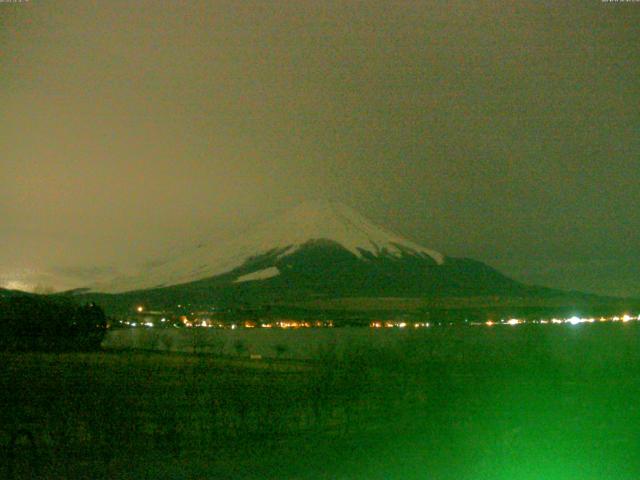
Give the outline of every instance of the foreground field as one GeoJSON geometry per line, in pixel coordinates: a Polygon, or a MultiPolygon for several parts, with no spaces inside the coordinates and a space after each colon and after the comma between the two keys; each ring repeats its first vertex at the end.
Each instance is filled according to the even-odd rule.
{"type": "Polygon", "coordinates": [[[126,351],[89,354],[1,354],[0,399],[1,465],[8,478],[121,478],[426,479],[636,479],[640,473],[640,410],[637,405],[640,392],[640,353],[637,348],[640,329],[635,325],[565,325],[556,327],[502,327],[498,329],[443,328],[386,342],[352,342],[339,352],[329,345],[319,345],[314,360],[250,360],[244,351],[233,357],[126,351]]]}

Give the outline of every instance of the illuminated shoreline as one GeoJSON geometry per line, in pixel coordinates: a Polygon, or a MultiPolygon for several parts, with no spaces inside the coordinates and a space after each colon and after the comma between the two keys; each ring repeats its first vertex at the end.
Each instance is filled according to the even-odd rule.
{"type": "MultiPolygon", "coordinates": [[[[640,315],[623,314],[605,317],[583,317],[575,316],[563,318],[547,318],[537,319],[505,318],[497,320],[488,320],[484,322],[417,322],[388,320],[373,321],[361,326],[375,329],[421,329],[449,325],[484,326],[488,327],[501,326],[538,325],[573,325],[603,323],[621,323],[640,322],[640,315]]],[[[334,322],[329,320],[316,321],[278,320],[268,322],[250,321],[244,321],[232,323],[226,323],[204,319],[189,319],[183,316],[177,321],[165,325],[166,319],[162,318],[160,326],[148,321],[119,321],[118,326],[124,328],[143,328],[164,327],[189,328],[248,329],[294,329],[335,328],[334,322]]]]}

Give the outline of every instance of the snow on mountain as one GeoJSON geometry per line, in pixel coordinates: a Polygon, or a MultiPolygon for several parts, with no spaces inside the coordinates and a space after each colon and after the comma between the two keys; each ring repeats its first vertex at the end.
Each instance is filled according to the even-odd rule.
{"type": "Polygon", "coordinates": [[[279,268],[275,267],[268,267],[268,268],[260,270],[254,272],[239,276],[233,283],[239,283],[247,281],[262,280],[274,277],[280,274],[279,268]]]}
{"type": "MultiPolygon", "coordinates": [[[[443,255],[397,235],[373,223],[351,208],[334,202],[305,202],[270,221],[262,224],[238,237],[196,246],[174,255],[147,268],[132,276],[116,278],[108,282],[92,285],[91,290],[106,292],[119,292],[185,283],[226,273],[240,266],[249,258],[277,250],[280,256],[292,254],[310,240],[332,240],[361,258],[363,250],[376,257],[382,254],[395,256],[410,255],[429,257],[438,264],[445,262],[443,255]]],[[[276,267],[238,277],[236,282],[268,278],[279,274],[276,267]]]]}

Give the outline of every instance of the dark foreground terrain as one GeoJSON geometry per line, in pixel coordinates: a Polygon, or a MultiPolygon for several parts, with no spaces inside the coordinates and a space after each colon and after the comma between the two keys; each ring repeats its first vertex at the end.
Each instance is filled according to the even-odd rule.
{"type": "Polygon", "coordinates": [[[640,479],[640,324],[593,325],[469,327],[440,327],[385,348],[357,343],[345,354],[323,346],[317,361],[257,360],[192,355],[130,352],[72,354],[20,353],[0,354],[0,475],[7,478],[168,479],[496,479],[640,479]]]}

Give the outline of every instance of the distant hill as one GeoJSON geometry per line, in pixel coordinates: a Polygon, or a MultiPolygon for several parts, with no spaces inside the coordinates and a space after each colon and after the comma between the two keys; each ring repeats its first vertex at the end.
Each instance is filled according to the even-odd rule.
{"type": "Polygon", "coordinates": [[[16,290],[12,290],[0,288],[0,298],[6,298],[18,296],[30,296],[34,294],[32,294],[27,292],[16,290]]]}

